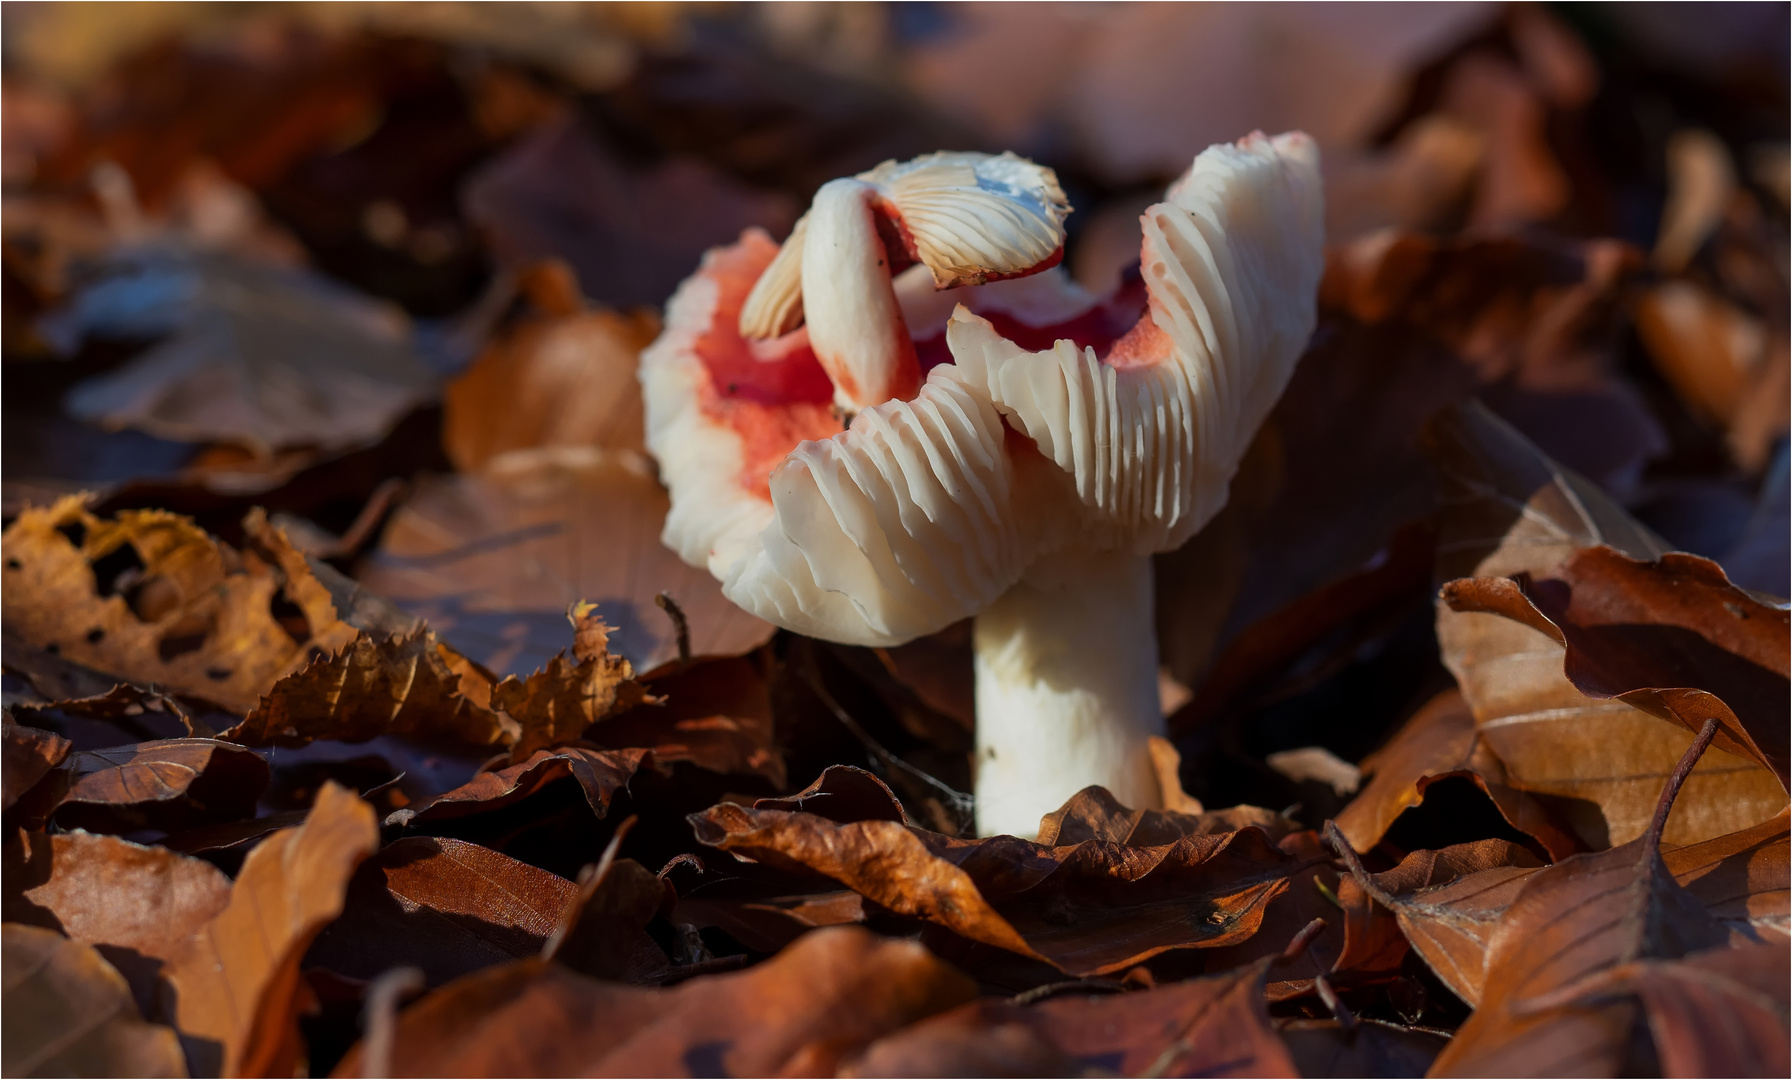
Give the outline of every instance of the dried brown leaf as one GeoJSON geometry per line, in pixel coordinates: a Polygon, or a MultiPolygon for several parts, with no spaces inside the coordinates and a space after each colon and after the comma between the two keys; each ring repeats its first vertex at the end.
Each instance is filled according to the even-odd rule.
{"type": "Polygon", "coordinates": [[[1538,868],[1538,861],[1526,849],[1503,840],[1486,840],[1433,851],[1415,852],[1390,871],[1370,876],[1338,832],[1329,836],[1350,867],[1352,883],[1394,915],[1405,938],[1453,993],[1472,1006],[1480,1003],[1488,941],[1523,886],[1538,868]]]}
{"type": "Polygon", "coordinates": [[[421,481],[387,525],[379,551],[360,568],[361,584],[421,616],[479,663],[499,673],[525,673],[544,665],[563,645],[564,611],[577,600],[595,601],[615,628],[609,649],[646,673],[678,657],[675,628],[654,600],[661,591],[669,593],[687,615],[694,656],[732,656],[752,651],[768,639],[774,629],[726,600],[717,581],[704,569],[687,566],[658,539],[670,503],[642,458],[631,454],[579,446],[511,451],[487,463],[479,473],[421,481]]]}
{"type": "Polygon", "coordinates": [[[1405,810],[1421,805],[1431,783],[1457,777],[1468,778],[1484,791],[1511,825],[1535,838],[1553,855],[1566,855],[1582,848],[1580,841],[1557,822],[1546,806],[1523,791],[1505,783],[1506,769],[1477,736],[1474,717],[1457,689],[1442,691],[1408,720],[1386,745],[1363,760],[1361,767],[1371,778],[1339,814],[1336,822],[1353,847],[1365,851],[1375,846],[1405,810]]]}
{"type": "Polygon", "coordinates": [[[1778,817],[1753,828],[1701,843],[1663,852],[1663,859],[1671,874],[1730,932],[1733,945],[1751,941],[1785,942],[1792,933],[1792,861],[1789,857],[1788,812],[1783,811],[1778,817]]]}
{"type": "Polygon", "coordinates": [[[688,761],[708,771],[726,774],[759,774],[778,789],[786,788],[787,778],[783,755],[778,748],[768,680],[753,656],[697,661],[687,667],[674,667],[643,680],[658,702],[612,713],[584,732],[583,740],[605,748],[648,747],[660,763],[688,761]]]}
{"type": "Polygon", "coordinates": [[[242,553],[218,543],[186,518],[160,510],[128,510],[107,521],[86,511],[82,496],[67,496],[50,509],[27,509],[4,533],[5,589],[0,595],[0,618],[27,642],[98,670],[215,702],[246,713],[278,678],[350,643],[355,632],[338,618],[326,590],[309,575],[302,556],[256,514],[246,524],[252,545],[242,553]],[[298,610],[283,621],[273,613],[282,602],[298,610]]]}
{"type": "Polygon", "coordinates": [[[0,934],[0,958],[3,962],[4,998],[0,1010],[4,1017],[0,1070],[10,1077],[56,1076],[181,1077],[188,1075],[174,1030],[141,1021],[124,978],[92,948],[40,927],[6,924],[0,934]]]}
{"type": "Polygon", "coordinates": [[[303,824],[264,840],[250,852],[232,888],[230,903],[171,956],[164,970],[168,996],[164,1013],[173,1017],[195,1072],[211,1075],[289,1075],[302,1054],[297,1020],[310,994],[300,979],[300,962],[315,936],[341,912],[347,887],[357,865],[377,848],[378,834],[373,809],[345,788],[326,782],[303,824]]]}
{"type": "Polygon", "coordinates": [[[1455,611],[1491,612],[1524,624],[1565,646],[1565,673],[1578,689],[1594,698],[1615,698],[1696,731],[1711,717],[1719,719],[1717,746],[1771,768],[1784,787],[1787,781],[1789,712],[1788,658],[1792,653],[1792,625],[1786,610],[1767,606],[1730,583],[1719,565],[1696,556],[1672,552],[1653,562],[1638,561],[1602,546],[1581,550],[1545,577],[1459,579],[1444,585],[1443,600],[1455,611]]]}
{"type": "Polygon", "coordinates": [[[1436,1062],[1435,1075],[1561,1075],[1616,1072],[1623,1064],[1635,1008],[1622,1001],[1590,1008],[1575,1004],[1575,991],[1620,965],[1640,960],[1674,959],[1723,942],[1728,934],[1670,874],[1660,853],[1660,837],[1681,785],[1716,730],[1710,722],[1684,756],[1660,793],[1656,817],[1641,838],[1602,852],[1573,856],[1532,873],[1487,939],[1481,1002],[1436,1062]]]}
{"type": "Polygon", "coordinates": [[[229,900],[231,881],[212,864],[158,847],[145,847],[115,837],[77,832],[54,835],[30,834],[7,846],[3,917],[6,921],[44,926],[95,947],[127,979],[142,1015],[159,1017],[156,981],[163,962],[194,932],[220,912],[229,900]]]}
{"type": "Polygon", "coordinates": [[[524,761],[495,771],[482,773],[461,787],[394,812],[386,821],[386,825],[402,825],[460,817],[490,811],[521,801],[553,782],[571,776],[578,781],[594,814],[602,819],[608,812],[610,801],[651,756],[646,749],[602,751],[581,747],[562,747],[556,750],[539,750],[524,761]]]}
{"type": "Polygon", "coordinates": [[[1268,1077],[1297,1075],[1293,1059],[1270,1023],[1262,988],[1272,960],[1267,957],[1224,974],[1187,980],[1152,990],[1124,994],[1082,995],[1067,993],[1030,1006],[990,999],[974,1002],[877,1041],[841,1071],[844,1076],[1030,1076],[1073,1075],[1268,1077]]]}
{"type": "Polygon", "coordinates": [[[270,767],[259,755],[236,744],[212,739],[172,739],[146,742],[102,750],[75,752],[66,763],[70,786],[53,813],[56,821],[64,827],[123,833],[149,828],[171,831],[213,822],[253,817],[257,799],[269,783],[270,767]]]}
{"type": "MultiPolygon", "coordinates": [[[[552,446],[583,446],[644,452],[643,409],[635,372],[639,352],[659,334],[658,317],[645,311],[627,315],[605,310],[548,310],[538,301],[541,314],[491,341],[471,366],[444,389],[443,446],[458,470],[471,473],[504,451],[552,446]]],[[[564,263],[548,263],[562,275],[571,276],[564,263]]],[[[570,283],[570,301],[578,304],[577,282],[570,283]]]]}
{"type": "Polygon", "coordinates": [[[623,824],[600,863],[586,870],[574,895],[565,907],[542,955],[583,974],[611,981],[637,983],[657,982],[671,967],[668,957],[645,931],[646,925],[675,899],[671,885],[632,859],[614,859],[614,851],[628,823],[623,824]]]}
{"type": "Polygon", "coordinates": [[[1638,961],[1613,969],[1598,988],[1577,999],[1585,1004],[1620,995],[1634,995],[1642,1005],[1664,1075],[1671,1077],[1779,1077],[1792,1070],[1788,985],[1792,985],[1792,949],[1782,943],[1712,949],[1675,961],[1638,961]]]}
{"type": "Polygon", "coordinates": [[[608,653],[609,626],[596,613],[596,604],[581,602],[570,607],[566,615],[576,629],[573,657],[558,654],[541,670],[521,680],[511,676],[492,689],[492,704],[515,722],[519,731],[510,750],[513,763],[538,750],[578,739],[588,727],[606,717],[642,703],[647,697],[645,688],[633,678],[634,672],[628,660],[608,653]]]}
{"type": "Polygon", "coordinates": [[[778,867],[825,874],[893,911],[933,921],[962,937],[1050,963],[1079,976],[1122,970],[1169,949],[1221,947],[1242,941],[1258,931],[1268,902],[1289,887],[1290,879],[1314,860],[1282,851],[1259,829],[1183,837],[1162,845],[1139,848],[1092,838],[1069,846],[1049,847],[1010,837],[963,841],[908,826],[898,820],[831,821],[814,813],[723,804],[689,818],[701,842],[778,867]]]}
{"type": "Polygon", "coordinates": [[[10,810],[21,797],[60,764],[69,755],[70,741],[50,732],[16,723],[8,709],[3,715],[3,729],[0,733],[3,773],[0,779],[0,792],[4,808],[10,810]]]}
{"type": "Polygon", "coordinates": [[[477,747],[498,747],[514,739],[516,729],[490,710],[491,678],[421,626],[408,634],[384,638],[361,633],[343,650],[320,658],[275,683],[243,720],[222,736],[249,745],[301,746],[318,738],[360,743],[387,734],[433,737],[477,747]]]}
{"type": "MultiPolygon", "coordinates": [[[[972,998],[976,985],[913,942],[887,940],[857,928],[835,927],[806,934],[773,959],[740,973],[694,979],[666,991],[597,981],[547,961],[524,961],[475,974],[442,988],[398,1017],[391,1053],[392,1075],[675,1075],[697,1073],[732,1075],[833,1075],[839,1063],[880,1037],[972,998]]],[[[362,1075],[365,1042],[339,1063],[334,1076],[362,1075]]]]}
{"type": "MultiPolygon", "coordinates": [[[[1503,776],[1477,767],[1477,774],[1528,794],[1586,849],[1601,849],[1639,837],[1651,819],[1661,785],[1693,739],[1688,731],[1619,700],[1590,699],[1563,674],[1563,648],[1546,634],[1497,615],[1454,611],[1439,603],[1436,626],[1443,659],[1475,715],[1478,738],[1499,763],[1503,776]]],[[[1450,411],[1428,430],[1429,449],[1442,474],[1446,503],[1439,522],[1439,577],[1547,576],[1581,549],[1604,544],[1637,559],[1658,559],[1667,546],[1588,482],[1550,461],[1514,430],[1477,405],[1450,411]]],[[[1741,758],[1716,750],[1704,756],[1682,793],[1665,841],[1673,845],[1694,843],[1741,830],[1772,816],[1785,806],[1785,792],[1771,772],[1741,758]]]]}
{"type": "Polygon", "coordinates": [[[422,971],[430,985],[438,985],[488,966],[537,954],[577,889],[573,882],[477,845],[449,838],[407,837],[388,845],[359,866],[344,898],[342,914],[319,934],[306,957],[306,967],[321,966],[341,975],[370,980],[395,967],[412,966],[422,971]]]}

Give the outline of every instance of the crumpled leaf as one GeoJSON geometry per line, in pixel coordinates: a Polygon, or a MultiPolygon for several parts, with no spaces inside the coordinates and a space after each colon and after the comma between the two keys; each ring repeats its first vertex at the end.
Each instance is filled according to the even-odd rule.
{"type": "Polygon", "coordinates": [[[644,749],[602,751],[581,747],[562,747],[555,750],[539,750],[521,762],[490,772],[483,772],[461,787],[394,812],[384,822],[389,826],[438,821],[491,811],[518,802],[556,781],[571,776],[577,780],[593,813],[600,819],[607,815],[611,799],[628,784],[630,778],[651,758],[651,752],[644,749]]]}
{"type": "MultiPolygon", "coordinates": [[[[1587,850],[1625,843],[1646,830],[1662,783],[1691,742],[1690,732],[1621,701],[1590,699],[1564,676],[1562,646],[1532,628],[1492,614],[1454,611],[1439,603],[1436,629],[1442,657],[1475,715],[1477,737],[1504,767],[1498,782],[1527,793],[1587,850]]],[[[1446,502],[1439,526],[1439,578],[1546,576],[1581,549],[1603,544],[1637,559],[1658,559],[1667,546],[1589,483],[1556,465],[1484,408],[1473,406],[1445,413],[1429,430],[1430,450],[1442,473],[1446,502]]],[[[1747,828],[1773,815],[1785,805],[1785,790],[1765,768],[1718,750],[1704,756],[1682,794],[1664,840],[1671,844],[1694,843],[1747,828]]]]}
{"type": "Polygon", "coordinates": [[[254,752],[228,742],[210,739],[174,739],[152,741],[102,750],[75,752],[66,764],[70,786],[57,805],[53,818],[63,827],[122,833],[148,828],[170,831],[206,823],[254,816],[257,799],[269,783],[270,766],[254,752]]]}
{"type": "MultiPolygon", "coordinates": [[[[648,989],[598,981],[549,962],[530,960],[483,971],[442,988],[398,1017],[387,1075],[682,1075],[832,1075],[840,1063],[877,1038],[972,998],[976,985],[913,942],[884,939],[858,928],[834,927],[806,934],[778,956],[743,972],[692,980],[668,990],[648,989]]],[[[333,1076],[364,1076],[379,1066],[366,1061],[365,1040],[338,1065],[333,1076]]]]}
{"type": "Polygon", "coordinates": [[[608,653],[610,627],[596,613],[596,605],[581,601],[566,612],[575,632],[572,659],[558,653],[539,671],[521,680],[511,676],[492,689],[492,706],[502,710],[520,729],[511,748],[512,761],[520,760],[537,750],[578,738],[587,728],[612,713],[623,711],[648,699],[645,688],[633,678],[634,671],[628,660],[608,653]]]}
{"type": "Polygon", "coordinates": [[[30,726],[65,732],[78,750],[109,749],[131,735],[152,736],[157,730],[177,726],[183,735],[204,737],[210,734],[209,729],[199,723],[172,697],[129,684],[114,684],[103,694],[31,704],[17,703],[11,709],[14,718],[30,726]],[[72,718],[101,722],[74,730],[69,722],[72,718]],[[109,732],[102,743],[94,743],[102,732],[109,732]],[[173,724],[160,723],[164,716],[173,724]]]}
{"type": "Polygon", "coordinates": [[[315,936],[341,912],[346,890],[357,865],[378,847],[378,832],[372,808],[343,787],[326,782],[302,825],[273,835],[251,850],[233,885],[229,904],[171,955],[163,972],[166,985],[165,1012],[174,1019],[194,1072],[209,1075],[290,1075],[303,1050],[297,1020],[309,996],[300,978],[300,962],[315,936]]]}
{"type": "Polygon", "coordinates": [[[1122,970],[1169,949],[1218,947],[1242,941],[1258,931],[1268,902],[1289,887],[1290,878],[1313,861],[1278,849],[1263,830],[1248,827],[1233,832],[1187,836],[1154,847],[1134,847],[1098,839],[1053,848],[1007,836],[981,840],[957,840],[891,820],[832,821],[813,813],[724,803],[689,818],[700,842],[775,866],[825,874],[890,910],[931,921],[961,936],[1084,975],[1122,970]]]}
{"type": "Polygon", "coordinates": [[[81,382],[68,394],[67,407],[72,415],[111,428],[131,427],[173,441],[238,444],[265,458],[286,447],[352,448],[377,443],[404,414],[436,397],[436,378],[412,350],[409,325],[400,312],[308,271],[287,269],[197,250],[147,248],[114,253],[101,280],[83,289],[46,329],[67,345],[89,335],[129,338],[171,335],[119,370],[81,382]]]}
{"type": "Polygon", "coordinates": [[[604,310],[586,310],[569,266],[553,259],[523,274],[524,288],[538,314],[491,341],[473,364],[444,389],[443,446],[458,470],[472,473],[504,451],[552,446],[583,446],[645,452],[642,397],[635,376],[639,353],[659,334],[659,319],[647,311],[625,314],[604,310]]]}
{"type": "Polygon", "coordinates": [[[1171,810],[1133,810],[1120,804],[1105,788],[1093,785],[1078,792],[1065,805],[1042,818],[1037,843],[1044,847],[1069,846],[1093,839],[1140,848],[1173,843],[1182,837],[1234,832],[1245,827],[1258,827],[1277,842],[1299,826],[1276,812],[1257,807],[1240,806],[1218,811],[1193,813],[1171,810]]]}
{"type": "Polygon", "coordinates": [[[318,738],[360,743],[384,735],[416,735],[439,738],[474,747],[497,747],[515,738],[516,728],[489,708],[492,677],[438,639],[433,632],[421,626],[409,633],[387,637],[360,633],[343,650],[319,658],[275,683],[241,722],[222,733],[224,738],[250,745],[302,746],[318,738]]]}
{"type": "Polygon", "coordinates": [[[1094,996],[1066,993],[1029,1006],[983,998],[876,1041],[840,1072],[845,1076],[1035,1076],[1068,1075],[1277,1077],[1297,1075],[1293,1060],[1271,1024],[1262,990],[1274,958],[1267,957],[1226,972],[1140,992],[1094,996]]]}
{"type": "Polygon", "coordinates": [[[1696,732],[1713,715],[1720,720],[1716,745],[1761,763],[1787,784],[1789,700],[1788,666],[1792,643],[1787,610],[1766,605],[1731,584],[1715,562],[1682,553],[1667,553],[1655,562],[1637,561],[1601,545],[1580,551],[1545,577],[1459,579],[1443,586],[1443,600],[1455,611],[1480,611],[1503,615],[1551,637],[1566,647],[1565,672],[1577,688],[1593,698],[1618,698],[1696,732]]]}
{"type": "Polygon", "coordinates": [[[306,967],[321,966],[344,976],[371,980],[393,967],[410,966],[422,971],[429,985],[439,985],[482,968],[538,954],[578,887],[573,882],[474,844],[449,838],[407,837],[388,845],[360,865],[344,897],[341,915],[321,932],[305,957],[306,967]]]}
{"type": "Polygon", "coordinates": [[[48,731],[15,723],[8,709],[4,714],[3,728],[0,732],[0,750],[4,771],[0,784],[4,808],[10,810],[18,799],[58,766],[69,754],[71,744],[68,740],[48,731]]]}
{"type": "Polygon", "coordinates": [[[359,580],[368,589],[421,616],[475,660],[498,674],[523,674],[545,665],[563,641],[563,614],[570,603],[587,599],[598,604],[614,629],[610,648],[644,674],[679,656],[675,625],[654,601],[660,592],[668,592],[685,614],[695,656],[734,656],[750,651],[767,641],[774,629],[729,602],[707,570],[687,566],[658,540],[668,507],[667,496],[639,456],[576,446],[511,451],[489,461],[478,474],[422,480],[388,523],[380,548],[360,569],[359,580]]]}
{"type": "Polygon", "coordinates": [[[143,1016],[160,1016],[156,979],[163,963],[189,936],[219,913],[229,901],[231,880],[210,863],[177,854],[165,848],[138,845],[116,837],[78,831],[53,835],[27,834],[8,844],[6,855],[3,919],[47,927],[92,946],[126,978],[143,1016]]]}
{"type": "Polygon", "coordinates": [[[1686,776],[1709,744],[1714,725],[1707,726],[1663,786],[1654,819],[1642,837],[1602,852],[1575,855],[1534,872],[1524,884],[1487,940],[1481,1002],[1437,1060],[1434,1075],[1563,1075],[1569,1072],[1616,1072],[1622,1065],[1635,1008],[1621,1002],[1588,1009],[1569,1005],[1575,990],[1619,965],[1637,960],[1674,959],[1723,942],[1728,934],[1670,874],[1659,852],[1663,828],[1686,776]]]}
{"type": "Polygon", "coordinates": [[[9,923],[0,929],[0,956],[3,960],[4,999],[0,1009],[4,1019],[0,1070],[10,1077],[53,1076],[183,1077],[187,1075],[178,1039],[171,1028],[145,1023],[138,1015],[125,980],[92,947],[69,940],[51,930],[9,923]]]}
{"type": "Polygon", "coordinates": [[[334,653],[354,639],[355,631],[338,618],[327,591],[309,574],[303,557],[257,513],[244,524],[251,544],[241,553],[212,539],[187,518],[162,511],[128,510],[107,521],[85,511],[82,496],[68,496],[50,508],[25,510],[4,533],[5,587],[0,593],[0,615],[8,629],[38,647],[136,683],[157,685],[246,713],[278,678],[300,668],[316,655],[334,653]]]}

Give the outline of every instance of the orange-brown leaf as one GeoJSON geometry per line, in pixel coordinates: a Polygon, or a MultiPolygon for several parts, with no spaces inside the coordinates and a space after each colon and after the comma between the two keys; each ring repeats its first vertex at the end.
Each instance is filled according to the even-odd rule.
{"type": "Polygon", "coordinates": [[[229,904],[170,957],[164,975],[170,996],[165,1008],[180,1031],[195,1071],[215,1075],[290,1075],[302,1052],[297,1020],[307,1000],[300,977],[300,962],[315,936],[340,913],[348,884],[358,864],[378,846],[378,832],[373,809],[347,789],[326,782],[303,825],[274,834],[250,852],[232,888],[229,904]]]}
{"type": "Polygon", "coordinates": [[[186,1077],[178,1039],[173,1030],[141,1020],[124,979],[91,947],[42,928],[7,923],[0,938],[0,956],[4,970],[4,994],[1,1003],[0,1071],[9,1077],[102,1076],[186,1077]]]}

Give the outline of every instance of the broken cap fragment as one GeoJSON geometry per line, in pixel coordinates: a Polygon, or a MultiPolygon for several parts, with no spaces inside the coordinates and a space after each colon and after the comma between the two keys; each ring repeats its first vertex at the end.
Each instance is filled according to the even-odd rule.
{"type": "Polygon", "coordinates": [[[785,335],[806,322],[811,347],[836,388],[835,403],[848,412],[916,394],[922,374],[890,280],[915,262],[926,266],[940,290],[1033,273],[1054,266],[1061,258],[1068,204],[1051,171],[1011,154],[941,152],[902,162],[889,161],[867,172],[826,183],[748,297],[738,319],[741,335],[752,340],[785,335]]]}

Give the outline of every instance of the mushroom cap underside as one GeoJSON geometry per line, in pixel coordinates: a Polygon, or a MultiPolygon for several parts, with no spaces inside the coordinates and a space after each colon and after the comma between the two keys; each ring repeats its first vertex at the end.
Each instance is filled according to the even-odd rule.
{"type": "Polygon", "coordinates": [[[1304,136],[1259,137],[1210,150],[1143,220],[1142,267],[1150,310],[1126,333],[1127,296],[1097,303],[1056,274],[971,291],[938,340],[926,290],[914,289],[906,306],[928,375],[916,397],[864,409],[845,432],[827,406],[827,385],[800,330],[767,342],[749,342],[738,333],[739,307],[776,248],[757,230],[710,255],[669,306],[666,333],[642,358],[650,445],[674,498],[663,539],[688,561],[709,566],[732,599],[757,615],[799,632],[848,643],[894,645],[976,613],[1018,580],[1041,552],[1069,544],[1157,551],[1180,544],[1224,505],[1229,478],[1311,334],[1322,251],[1317,155],[1304,136]]]}

